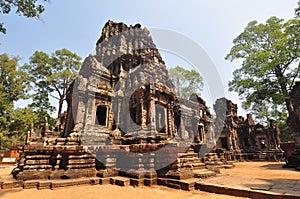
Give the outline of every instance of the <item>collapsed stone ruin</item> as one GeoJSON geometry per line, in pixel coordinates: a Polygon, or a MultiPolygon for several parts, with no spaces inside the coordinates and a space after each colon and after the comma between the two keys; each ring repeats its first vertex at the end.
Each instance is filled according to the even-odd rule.
{"type": "Polygon", "coordinates": [[[218,99],[214,106],[216,115],[215,119],[203,99],[194,93],[188,100],[176,96],[175,88],[171,81],[165,64],[147,29],[138,24],[134,26],[108,21],[103,28],[101,36],[96,45],[96,54],[88,56],[84,61],[77,77],[70,86],[67,94],[68,109],[60,124],[62,130],[59,134],[48,130],[46,121],[42,138],[34,138],[32,131],[28,137],[28,143],[20,149],[21,153],[17,168],[12,172],[15,178],[19,180],[48,179],[62,179],[98,176],[102,178],[121,175],[132,179],[131,183],[138,184],[152,185],[158,183],[175,186],[173,181],[163,179],[171,179],[178,180],[214,176],[219,167],[232,167],[232,160],[256,159],[281,160],[282,152],[279,145],[280,141],[280,131],[275,121],[271,121],[269,126],[255,124],[250,114],[246,119],[237,115],[237,105],[224,98],[218,99]]]}

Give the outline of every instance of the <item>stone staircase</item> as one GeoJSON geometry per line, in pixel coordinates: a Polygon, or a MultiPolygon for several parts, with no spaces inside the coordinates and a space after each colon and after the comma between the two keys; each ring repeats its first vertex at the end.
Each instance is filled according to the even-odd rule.
{"type": "Polygon", "coordinates": [[[55,145],[50,145],[46,146],[40,145],[26,145],[21,148],[21,156],[17,164],[17,166],[12,172],[15,179],[20,180],[55,179],[71,179],[85,177],[91,177],[96,176],[96,165],[94,156],[90,154],[85,151],[78,138],[57,138],[55,145]]]}
{"type": "Polygon", "coordinates": [[[202,179],[216,176],[218,174],[214,171],[208,169],[206,164],[202,162],[197,153],[195,153],[193,149],[189,148],[186,152],[182,152],[178,153],[178,156],[177,160],[167,167],[157,171],[158,177],[157,184],[160,185],[167,186],[173,188],[187,190],[193,190],[195,183],[202,179]]]}
{"type": "Polygon", "coordinates": [[[218,170],[222,168],[229,169],[234,167],[233,161],[227,161],[227,160],[223,158],[223,156],[219,158],[217,154],[218,153],[209,153],[207,154],[206,154],[204,158],[203,157],[206,167],[207,168],[213,170],[218,170]]]}

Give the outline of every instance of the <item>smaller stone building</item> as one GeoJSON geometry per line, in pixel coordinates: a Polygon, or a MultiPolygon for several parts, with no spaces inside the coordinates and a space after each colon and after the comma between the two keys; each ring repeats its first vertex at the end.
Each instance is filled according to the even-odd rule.
{"type": "Polygon", "coordinates": [[[216,114],[216,127],[220,133],[219,138],[217,141],[216,146],[217,151],[225,151],[225,153],[229,154],[229,158],[237,159],[241,158],[252,159],[274,159],[278,160],[282,158],[283,153],[280,147],[280,131],[276,122],[272,120],[268,123],[270,124],[266,126],[259,124],[255,124],[251,114],[248,114],[246,119],[241,116],[237,116],[237,104],[235,104],[231,101],[225,98],[221,98],[217,100],[214,106],[216,114]],[[226,107],[223,113],[221,108],[225,106],[226,107]]]}

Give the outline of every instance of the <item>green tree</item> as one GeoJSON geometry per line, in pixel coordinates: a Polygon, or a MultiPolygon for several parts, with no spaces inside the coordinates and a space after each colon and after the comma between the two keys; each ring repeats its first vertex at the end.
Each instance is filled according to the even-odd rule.
{"type": "Polygon", "coordinates": [[[287,118],[287,112],[284,106],[276,104],[275,104],[267,99],[265,100],[255,101],[255,106],[252,106],[244,102],[242,103],[242,107],[253,115],[255,116],[255,121],[261,123],[266,124],[271,120],[280,121],[278,120],[283,120],[287,118]]]}
{"type": "MultiPolygon", "coordinates": [[[[46,2],[49,0],[40,0],[40,4],[39,2],[38,4],[39,0],[0,0],[0,13],[3,14],[8,14],[13,10],[15,10],[15,13],[19,15],[20,16],[24,16],[28,18],[39,18],[41,13],[43,13],[45,9],[41,2],[46,2]]],[[[0,23],[0,32],[4,33],[5,35],[6,31],[6,28],[5,28],[3,23],[0,23]]]]}
{"type": "Polygon", "coordinates": [[[266,102],[272,103],[268,107],[284,112],[287,110],[289,114],[293,114],[293,108],[290,99],[289,94],[295,83],[299,78],[300,63],[299,61],[300,53],[299,49],[300,45],[299,40],[299,20],[295,19],[291,19],[286,22],[282,19],[276,17],[272,17],[267,20],[265,24],[260,24],[256,21],[251,21],[241,34],[233,41],[234,44],[226,58],[230,60],[241,59],[243,60],[241,68],[234,71],[233,73],[234,77],[233,80],[229,82],[229,90],[237,92],[241,98],[245,100],[244,105],[251,109],[259,108],[264,109],[260,106],[266,102]],[[282,108],[285,110],[280,110],[282,108]]]}
{"type": "Polygon", "coordinates": [[[24,108],[18,108],[13,111],[11,115],[11,120],[9,124],[9,128],[10,132],[14,132],[16,137],[19,139],[17,140],[25,140],[26,135],[27,133],[30,129],[31,124],[35,124],[38,120],[38,116],[36,112],[34,112],[32,108],[28,107],[24,108]]]}
{"type": "Polygon", "coordinates": [[[11,57],[6,54],[1,54],[0,57],[0,113],[0,131],[3,129],[7,129],[7,123],[12,112],[14,106],[14,102],[20,99],[24,99],[28,97],[26,92],[27,88],[27,76],[24,72],[19,69],[18,63],[19,57],[11,57]]]}
{"type": "Polygon", "coordinates": [[[6,149],[10,146],[12,134],[11,129],[12,115],[14,111],[14,104],[17,100],[29,98],[26,92],[28,88],[27,76],[20,68],[18,64],[19,58],[15,56],[10,57],[6,54],[1,54],[0,57],[0,150],[6,149]]]}
{"type": "Polygon", "coordinates": [[[195,70],[194,69],[190,70],[185,69],[182,67],[178,66],[174,68],[169,68],[169,74],[172,81],[175,86],[177,95],[184,98],[188,99],[193,93],[200,94],[203,88],[203,79],[201,75],[195,70]]]}
{"type": "Polygon", "coordinates": [[[51,112],[53,108],[49,102],[49,95],[54,98],[58,100],[58,117],[62,111],[63,104],[65,100],[67,89],[72,80],[74,79],[81,64],[81,57],[74,53],[66,49],[62,49],[56,51],[50,55],[44,52],[36,51],[30,58],[29,64],[24,65],[24,68],[28,73],[31,81],[34,86],[34,91],[36,94],[32,107],[40,108],[41,111],[46,109],[51,112]]]}

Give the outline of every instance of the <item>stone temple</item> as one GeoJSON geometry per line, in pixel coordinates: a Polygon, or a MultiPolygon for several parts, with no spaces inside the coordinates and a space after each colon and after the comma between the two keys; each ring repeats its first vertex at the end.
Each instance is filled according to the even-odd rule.
{"type": "Polygon", "coordinates": [[[139,24],[128,26],[123,23],[108,21],[102,30],[101,36],[96,45],[96,54],[88,56],[84,61],[77,77],[69,87],[67,98],[68,106],[67,112],[60,118],[60,132],[49,132],[46,121],[42,136],[34,135],[33,131],[29,132],[27,144],[20,149],[21,153],[17,167],[13,172],[14,177],[19,180],[50,179],[62,179],[86,177],[98,177],[103,180],[113,176],[125,176],[131,179],[130,183],[134,185],[143,184],[147,185],[160,184],[171,186],[186,186],[175,184],[176,180],[214,176],[219,167],[232,167],[232,160],[255,159],[261,159],[278,160],[282,158],[282,152],[280,148],[279,129],[275,121],[271,121],[269,126],[255,124],[250,114],[246,119],[237,115],[237,105],[224,98],[218,99],[214,105],[215,117],[211,113],[204,100],[196,94],[191,95],[189,99],[182,99],[176,95],[174,86],[170,78],[165,64],[151,37],[150,32],[139,24]]]}

